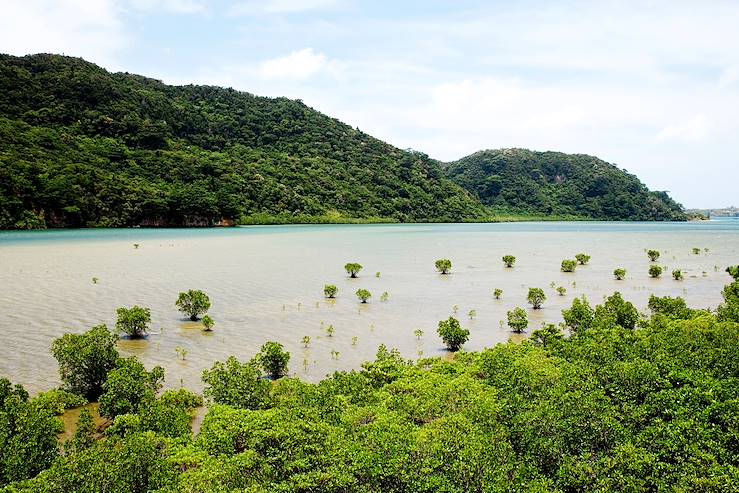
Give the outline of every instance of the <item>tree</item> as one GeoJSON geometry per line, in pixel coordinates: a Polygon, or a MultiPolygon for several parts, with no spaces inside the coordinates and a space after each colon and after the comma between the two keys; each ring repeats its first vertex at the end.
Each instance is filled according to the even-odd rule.
{"type": "Polygon", "coordinates": [[[570,273],[575,271],[577,264],[577,260],[566,259],[561,262],[561,271],[570,273]]]}
{"type": "Polygon", "coordinates": [[[693,254],[697,255],[700,254],[701,250],[700,248],[694,248],[696,247],[692,248],[692,250],[693,254]]]}
{"type": "Polygon", "coordinates": [[[301,340],[301,341],[304,346],[304,348],[308,348],[310,344],[311,340],[310,336],[305,335],[301,340]]]}
{"type": "Polygon", "coordinates": [[[210,370],[204,370],[202,378],[205,384],[204,395],[217,403],[245,409],[263,409],[269,405],[269,391],[271,386],[269,382],[261,378],[261,373],[257,362],[253,360],[249,362],[241,363],[233,356],[228,358],[226,362],[216,362],[210,370]]]}
{"type": "Polygon", "coordinates": [[[584,295],[582,298],[575,298],[572,303],[571,307],[562,311],[563,318],[566,326],[570,327],[573,333],[580,334],[584,332],[592,327],[595,315],[595,311],[591,307],[584,295]]]}
{"type": "Polygon", "coordinates": [[[527,301],[532,305],[533,309],[540,309],[543,303],[546,299],[546,296],[542,288],[529,288],[527,297],[527,301]]]}
{"type": "Polygon", "coordinates": [[[512,331],[516,333],[522,333],[528,326],[528,319],[526,311],[523,308],[517,307],[507,312],[507,322],[512,331]]]}
{"type": "Polygon", "coordinates": [[[455,317],[450,317],[446,320],[443,320],[438,323],[437,333],[450,351],[458,351],[461,347],[469,338],[470,332],[468,329],[462,328],[459,321],[455,317]]]}
{"type": "Polygon", "coordinates": [[[384,302],[388,301],[390,296],[388,292],[386,291],[382,293],[380,297],[380,301],[384,302]]]}
{"type": "Polygon", "coordinates": [[[326,329],[327,336],[329,337],[333,337],[335,330],[334,326],[331,323],[326,329]]]}
{"type": "Polygon", "coordinates": [[[514,265],[516,261],[516,257],[511,255],[506,255],[502,257],[502,261],[504,262],[505,267],[510,268],[514,265]]]}
{"type": "Polygon", "coordinates": [[[557,293],[561,296],[565,296],[567,292],[567,290],[565,287],[561,286],[560,286],[556,288],[557,293]]]}
{"type": "Polygon", "coordinates": [[[650,265],[648,272],[651,278],[659,278],[663,272],[663,268],[661,266],[657,265],[650,265]]]}
{"type": "Polygon", "coordinates": [[[77,427],[70,444],[73,450],[78,453],[91,447],[95,444],[97,431],[93,418],[88,408],[84,407],[81,411],[77,423],[77,427]]]}
{"type": "Polygon", "coordinates": [[[137,306],[129,308],[122,307],[117,309],[117,314],[116,329],[132,338],[139,338],[145,336],[151,319],[150,309],[137,306]]]}
{"type": "Polygon", "coordinates": [[[115,368],[119,355],[116,347],[118,336],[110,332],[105,325],[98,325],[82,334],[66,334],[54,341],[52,345],[52,353],[58,362],[60,377],[66,389],[73,393],[83,396],[90,401],[96,401],[103,392],[103,384],[107,377],[108,372],[115,368]]]}
{"type": "Polygon", "coordinates": [[[617,281],[618,280],[624,280],[627,272],[624,268],[618,268],[614,270],[613,274],[617,281]]]}
{"type": "Polygon", "coordinates": [[[212,331],[213,326],[215,325],[215,321],[208,315],[206,315],[202,318],[202,322],[204,329],[204,331],[208,332],[212,331]]]}
{"type": "Polygon", "coordinates": [[[367,302],[372,295],[371,294],[368,290],[361,288],[356,291],[356,295],[362,303],[367,303],[367,302]]]}
{"type": "Polygon", "coordinates": [[[324,287],[324,293],[325,297],[331,299],[335,298],[336,294],[338,293],[338,289],[335,285],[327,284],[324,287]]]}
{"type": "Polygon", "coordinates": [[[288,370],[288,363],[290,359],[290,353],[284,350],[284,346],[277,342],[267,341],[261,348],[258,359],[262,367],[273,379],[277,379],[287,374],[288,370]]]}
{"type": "Polygon", "coordinates": [[[448,259],[440,259],[435,261],[435,266],[437,271],[438,271],[442,274],[448,274],[452,267],[452,262],[448,259]]]}
{"type": "Polygon", "coordinates": [[[647,252],[648,258],[649,256],[650,261],[654,262],[658,260],[660,256],[660,252],[656,250],[650,248],[647,252]]]}
{"type": "Polygon", "coordinates": [[[681,269],[676,269],[672,271],[672,275],[674,279],[680,281],[684,279],[684,275],[681,269]]]}
{"type": "Polygon", "coordinates": [[[361,271],[363,267],[358,263],[347,263],[346,265],[345,263],[345,268],[346,272],[350,275],[351,278],[357,278],[357,274],[361,271]]]}
{"type": "Polygon", "coordinates": [[[499,288],[495,288],[493,292],[495,299],[500,299],[503,293],[503,290],[499,288]]]}
{"type": "Polygon", "coordinates": [[[620,292],[615,292],[614,294],[606,298],[605,304],[596,306],[594,323],[595,325],[606,326],[612,323],[615,323],[620,326],[627,329],[634,329],[639,318],[639,313],[634,305],[623,298],[620,292]]]}
{"type": "Polygon", "coordinates": [[[414,331],[414,335],[415,335],[417,339],[419,339],[424,335],[424,331],[421,329],[415,329],[414,331]]]}
{"type": "Polygon", "coordinates": [[[136,414],[144,407],[148,407],[154,402],[157,392],[161,387],[164,377],[164,371],[162,367],[156,365],[151,371],[147,371],[142,363],[135,356],[118,360],[116,367],[108,375],[103,387],[104,391],[100,398],[100,415],[111,419],[124,414],[136,414]]]}
{"type": "Polygon", "coordinates": [[[180,292],[175,304],[179,309],[179,311],[188,316],[191,321],[196,321],[201,315],[206,313],[211,308],[211,303],[207,294],[199,290],[189,290],[186,292],[180,292]]]}
{"type": "Polygon", "coordinates": [[[530,338],[533,344],[543,347],[548,347],[564,340],[564,336],[559,328],[553,324],[546,324],[541,328],[533,331],[530,338]]]}
{"type": "Polygon", "coordinates": [[[583,253],[578,253],[580,254],[575,255],[576,260],[581,264],[579,265],[587,265],[591,258],[591,256],[583,253]]]}
{"type": "Polygon", "coordinates": [[[730,266],[726,268],[726,272],[736,281],[739,281],[739,265],[734,265],[736,266],[730,266]]]}

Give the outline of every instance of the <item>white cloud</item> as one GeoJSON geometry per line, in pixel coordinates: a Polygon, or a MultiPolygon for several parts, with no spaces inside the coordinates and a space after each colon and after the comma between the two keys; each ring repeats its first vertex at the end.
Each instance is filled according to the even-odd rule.
{"type": "Polygon", "coordinates": [[[315,52],[309,47],[293,52],[285,56],[272,59],[261,63],[258,68],[258,74],[265,79],[305,79],[313,75],[327,67],[328,63],[328,59],[324,54],[315,52]]]}
{"type": "Polygon", "coordinates": [[[124,32],[124,26],[120,19],[120,9],[114,0],[87,1],[83,0],[9,0],[2,3],[2,14],[0,18],[0,50],[8,54],[21,55],[43,52],[60,53],[82,57],[109,66],[116,66],[115,57],[126,44],[128,40],[124,32]]]}
{"type": "Polygon", "coordinates": [[[335,7],[340,4],[340,0],[261,0],[259,1],[252,1],[242,2],[231,7],[229,14],[235,16],[243,15],[266,14],[293,14],[310,11],[319,10],[323,10],[335,7]]]}
{"type": "Polygon", "coordinates": [[[657,136],[657,141],[663,141],[675,139],[689,141],[699,141],[705,138],[709,132],[710,123],[707,117],[701,113],[667,126],[661,130],[657,136]]]}

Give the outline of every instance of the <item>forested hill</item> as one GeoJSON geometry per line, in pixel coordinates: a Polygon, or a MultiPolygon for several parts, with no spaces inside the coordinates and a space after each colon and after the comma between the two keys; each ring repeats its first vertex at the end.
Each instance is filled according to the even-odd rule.
{"type": "Polygon", "coordinates": [[[326,215],[330,217],[381,218],[403,221],[446,221],[479,220],[488,213],[478,200],[443,176],[439,164],[422,154],[400,150],[310,108],[299,101],[258,97],[231,89],[203,86],[170,86],[145,77],[121,73],[113,74],[81,59],[50,55],[18,57],[0,55],[0,228],[151,225],[211,225],[224,218],[232,220],[257,214],[280,215],[284,218],[326,215]]]}
{"type": "Polygon", "coordinates": [[[566,154],[558,152],[537,152],[524,149],[503,149],[481,151],[446,165],[446,172],[454,181],[474,194],[485,204],[498,210],[505,209],[522,213],[568,215],[575,214],[597,219],[616,220],[685,220],[685,215],[681,206],[663,192],[650,191],[637,177],[611,164],[592,156],[579,154],[566,154]]]}
{"type": "MultiPolygon", "coordinates": [[[[681,219],[681,209],[665,195],[648,192],[636,179],[615,169],[607,174],[590,166],[581,177],[577,171],[561,174],[577,186],[551,187],[543,177],[549,171],[527,169],[524,162],[507,172],[495,171],[502,185],[499,195],[490,194],[498,181],[482,165],[477,172],[475,155],[448,166],[459,186],[446,176],[442,164],[421,153],[401,150],[314,110],[295,100],[259,97],[230,89],[206,86],[170,86],[156,80],[125,73],[111,73],[81,59],[52,55],[14,56],[0,55],[0,229],[49,227],[214,225],[220,222],[283,222],[367,220],[426,221],[480,221],[498,213],[549,213],[613,219],[681,219]]],[[[552,158],[550,167],[580,169],[552,158]]]]}

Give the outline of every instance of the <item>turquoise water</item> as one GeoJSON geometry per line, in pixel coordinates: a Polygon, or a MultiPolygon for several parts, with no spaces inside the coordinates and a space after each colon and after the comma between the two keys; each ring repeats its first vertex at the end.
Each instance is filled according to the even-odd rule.
{"type": "Polygon", "coordinates": [[[311,225],[265,226],[219,229],[120,229],[0,232],[0,281],[4,288],[0,298],[0,329],[5,336],[0,351],[0,373],[39,392],[58,384],[56,363],[48,352],[53,339],[68,331],[80,332],[101,322],[114,327],[116,307],[137,304],[152,308],[152,334],[146,341],[120,341],[123,354],[136,354],[148,365],[164,365],[169,386],[185,385],[198,390],[202,370],[231,355],[248,360],[266,340],[279,340],[292,352],[291,374],[314,381],[335,370],[355,368],[374,355],[380,343],[399,348],[407,358],[445,354],[435,331],[438,321],[455,313],[472,332],[467,349],[474,350],[506,341],[512,335],[502,323],[509,308],[525,306],[528,287],[543,287],[548,297],[542,310],[528,310],[532,328],[561,320],[561,310],[583,293],[596,303],[617,289],[643,310],[650,294],[682,296],[694,307],[714,307],[721,301],[720,289],[730,278],[723,271],[728,264],[739,264],[739,221],[718,220],[686,223],[632,223],[568,222],[473,224],[311,225]],[[197,325],[183,320],[173,304],[179,291],[202,288],[211,295],[216,326],[212,334],[203,333],[197,325]],[[559,271],[560,261],[581,252],[592,255],[591,264],[570,275],[559,271]],[[644,251],[652,247],[663,252],[659,263],[668,269],[663,279],[650,279],[647,273],[649,263],[644,251]],[[451,276],[439,276],[432,265],[437,258],[450,258],[454,264],[451,276]],[[352,260],[365,265],[359,279],[347,279],[342,266],[352,260]],[[337,301],[323,300],[323,284],[336,284],[340,289],[337,301]],[[374,293],[369,305],[359,305],[353,292],[362,287],[374,293]],[[500,258],[507,253],[519,257],[514,269],[504,269],[500,258]],[[628,269],[626,281],[615,281],[611,273],[616,266],[628,269]],[[686,271],[685,281],[673,281],[669,273],[676,267],[686,271]],[[567,296],[558,296],[551,284],[567,287],[567,296]],[[501,301],[492,298],[494,287],[505,290],[501,301]],[[334,337],[327,337],[324,329],[330,324],[337,329],[334,337]],[[305,334],[313,339],[306,350],[300,341],[305,334]],[[418,327],[426,334],[419,340],[412,333],[418,327]],[[183,361],[174,349],[188,351],[183,361]],[[379,301],[384,291],[389,292],[389,301],[379,301]],[[477,313],[471,321],[467,314],[471,309],[477,313]],[[702,249],[699,255],[692,254],[693,247],[702,249]]]}

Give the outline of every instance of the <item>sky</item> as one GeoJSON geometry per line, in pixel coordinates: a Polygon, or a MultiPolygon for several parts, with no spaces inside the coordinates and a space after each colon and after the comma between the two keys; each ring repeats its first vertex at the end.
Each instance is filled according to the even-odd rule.
{"type": "Polygon", "coordinates": [[[639,176],[651,189],[666,190],[686,207],[721,207],[739,203],[739,1],[584,1],[288,0],[3,0],[0,4],[0,52],[18,55],[43,52],[83,57],[110,70],[142,74],[174,84],[196,83],[226,86],[263,96],[284,96],[303,100],[306,104],[399,147],[415,149],[447,162],[480,150],[515,147],[595,155],[639,176]]]}

